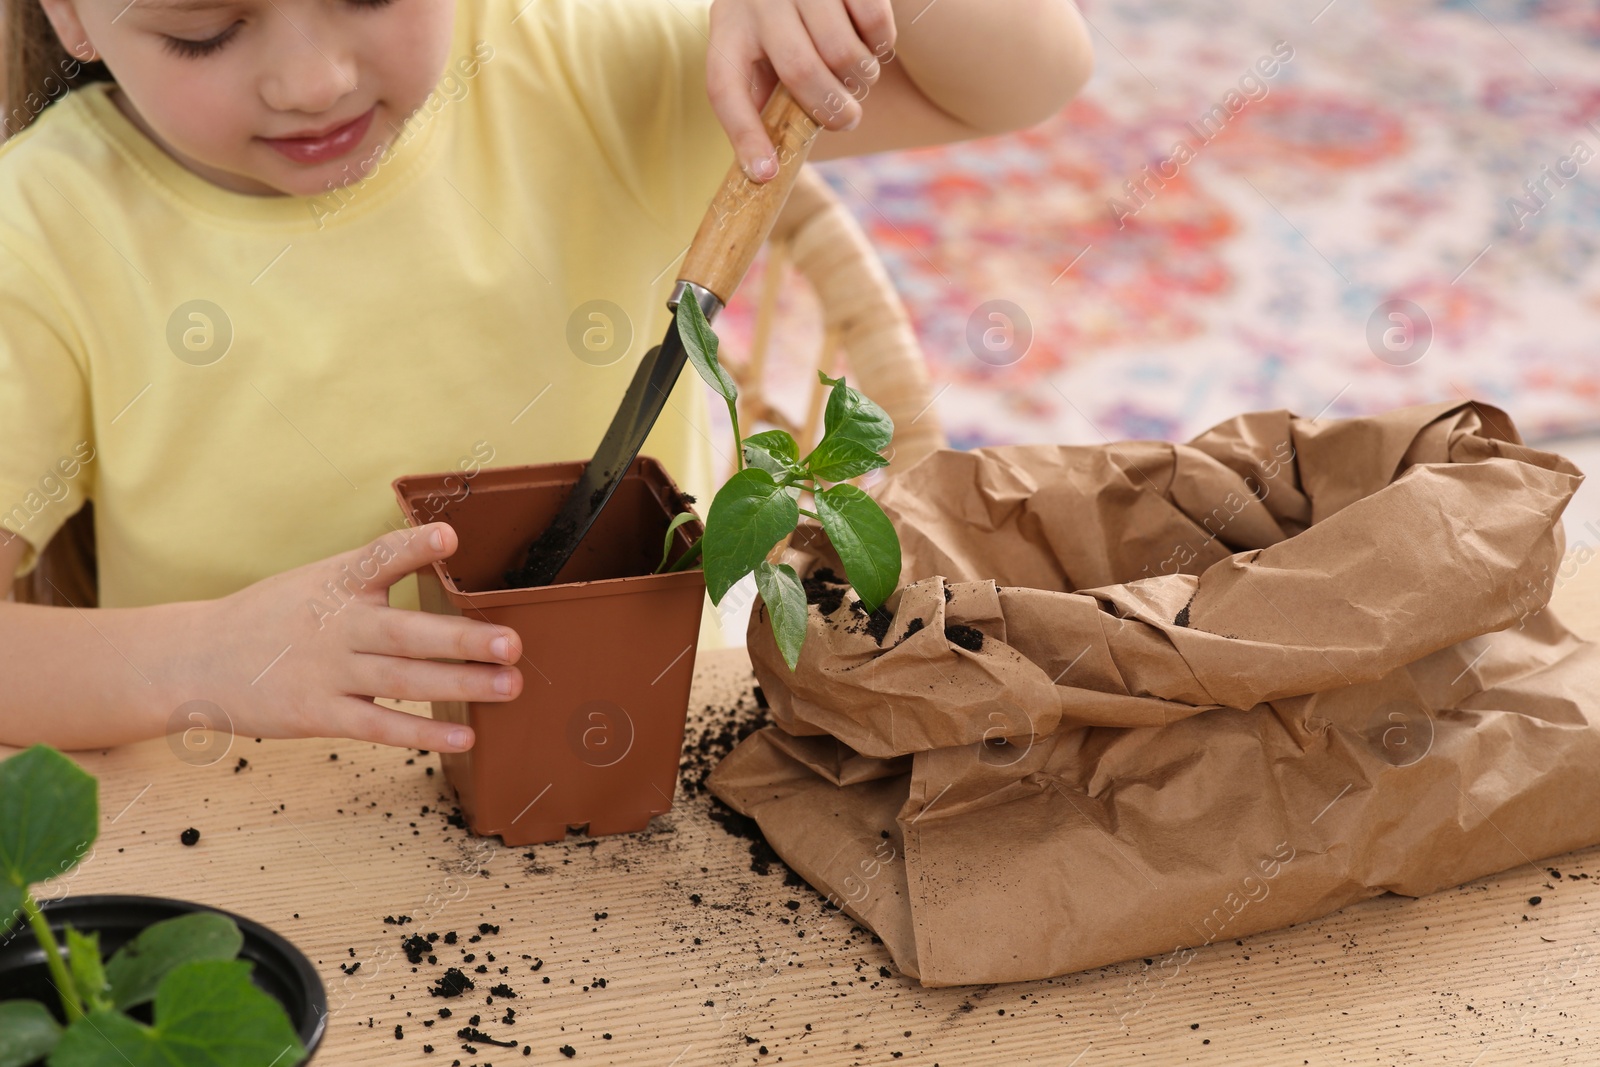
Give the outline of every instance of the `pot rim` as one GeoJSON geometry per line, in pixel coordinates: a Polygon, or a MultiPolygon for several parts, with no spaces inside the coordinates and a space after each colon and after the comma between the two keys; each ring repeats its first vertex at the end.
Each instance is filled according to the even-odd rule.
{"type": "MultiPolygon", "coordinates": [[[[447,573],[444,560],[429,564],[451,603],[458,607],[479,609],[512,605],[558,602],[572,599],[633,594],[692,586],[705,587],[703,567],[689,570],[554,584],[548,586],[471,592],[462,590],[447,573]]],[[[556,485],[569,486],[576,484],[576,478],[554,475],[555,469],[581,469],[588,460],[570,460],[544,463],[481,468],[477,474],[494,473],[509,479],[510,484],[496,486],[497,491],[556,485]]],[[[421,484],[463,476],[461,470],[405,475],[390,482],[409,529],[419,526],[410,498],[421,484]]],[[[658,480],[660,485],[681,498],[682,492],[663,464],[652,456],[639,455],[625,475],[658,480]]],[[[691,505],[685,503],[684,509],[697,517],[679,529],[688,531],[698,528],[703,535],[703,520],[691,505]]]]}
{"type": "MultiPolygon", "coordinates": [[[[38,903],[41,911],[48,921],[52,912],[80,908],[110,908],[127,904],[171,910],[175,915],[203,911],[225,915],[236,923],[247,943],[252,941],[267,946],[275,954],[287,961],[306,994],[307,1017],[296,1026],[296,1031],[307,1052],[307,1063],[325,1034],[327,1019],[327,994],[320,975],[306,953],[286,937],[264,924],[223,908],[195,901],[140,894],[108,894],[70,895],[38,903]]],[[[24,927],[18,929],[19,936],[32,937],[32,932],[24,927]]],[[[70,921],[70,916],[63,915],[62,922],[70,921]]]]}

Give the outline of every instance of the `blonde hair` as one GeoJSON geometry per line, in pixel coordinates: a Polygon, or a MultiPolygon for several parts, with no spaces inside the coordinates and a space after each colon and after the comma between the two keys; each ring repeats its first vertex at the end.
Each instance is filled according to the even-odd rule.
{"type": "Polygon", "coordinates": [[[5,110],[0,128],[0,139],[9,138],[27,127],[53,102],[71,89],[90,82],[112,80],[109,71],[99,62],[86,63],[71,56],[62,45],[38,0],[5,0],[5,110]]]}

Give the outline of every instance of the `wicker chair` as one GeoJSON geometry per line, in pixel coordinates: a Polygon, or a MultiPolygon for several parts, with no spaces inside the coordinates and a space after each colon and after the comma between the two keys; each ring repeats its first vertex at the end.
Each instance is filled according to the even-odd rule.
{"type": "MultiPolygon", "coordinates": [[[[854,218],[820,176],[808,166],[802,172],[768,240],[768,260],[759,297],[750,354],[741,359],[734,353],[725,361],[740,386],[740,422],[744,429],[767,423],[790,431],[804,450],[817,441],[826,392],[820,384],[813,386],[804,417],[797,425],[767,397],[768,346],[776,323],[777,296],[789,264],[814,288],[822,309],[824,342],[816,360],[818,368],[835,374],[841,356],[852,383],[882,406],[895,421],[896,433],[888,476],[946,444],[933,404],[929,378],[905,309],[882,264],[854,218]]],[[[33,573],[14,582],[12,596],[20,602],[92,608],[97,602],[93,505],[85,505],[46,546],[33,573]]]]}
{"type": "Polygon", "coordinates": [[[935,412],[929,377],[907,313],[885,269],[855,219],[816,171],[804,168],[770,235],[749,356],[724,360],[740,387],[740,428],[769,424],[790,431],[805,452],[818,438],[826,391],[813,374],[809,402],[799,425],[771,402],[765,392],[768,348],[775,324],[778,294],[790,264],[815,290],[823,317],[823,341],[816,366],[834,376],[841,358],[852,383],[886,410],[896,425],[888,473],[905,468],[946,443],[935,412]]]}

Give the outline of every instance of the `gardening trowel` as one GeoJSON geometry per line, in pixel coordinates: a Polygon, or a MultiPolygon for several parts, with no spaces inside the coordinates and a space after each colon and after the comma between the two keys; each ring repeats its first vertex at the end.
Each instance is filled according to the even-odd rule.
{"type": "MultiPolygon", "coordinates": [[[[683,298],[695,299],[709,321],[724,307],[743,278],[783,206],[820,127],[779,84],[763,110],[763,123],[777,151],[778,174],[766,183],[752,182],[735,162],[715,196],[691,244],[668,305],[674,312],[683,298]]],[[[531,545],[523,569],[510,575],[512,587],[545,586],[556,578],[626,474],[660,414],[687,360],[675,323],[670,325],[662,342],[645,354],[598,448],[550,526],[531,545]]]]}

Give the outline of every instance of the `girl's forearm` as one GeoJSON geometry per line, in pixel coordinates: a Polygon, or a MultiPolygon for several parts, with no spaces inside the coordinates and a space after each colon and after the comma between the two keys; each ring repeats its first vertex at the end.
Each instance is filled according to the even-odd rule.
{"type": "Polygon", "coordinates": [[[927,99],[961,123],[980,133],[997,133],[1032,125],[1054,114],[1084,85],[1093,69],[1093,56],[1087,28],[1071,0],[893,0],[896,29],[895,59],[927,99]]]}
{"type": "Polygon", "coordinates": [[[195,605],[182,603],[127,609],[76,609],[0,602],[0,744],[20,746],[43,742],[67,750],[106,747],[162,735],[173,713],[183,704],[181,663],[193,642],[191,627],[195,605]]]}

